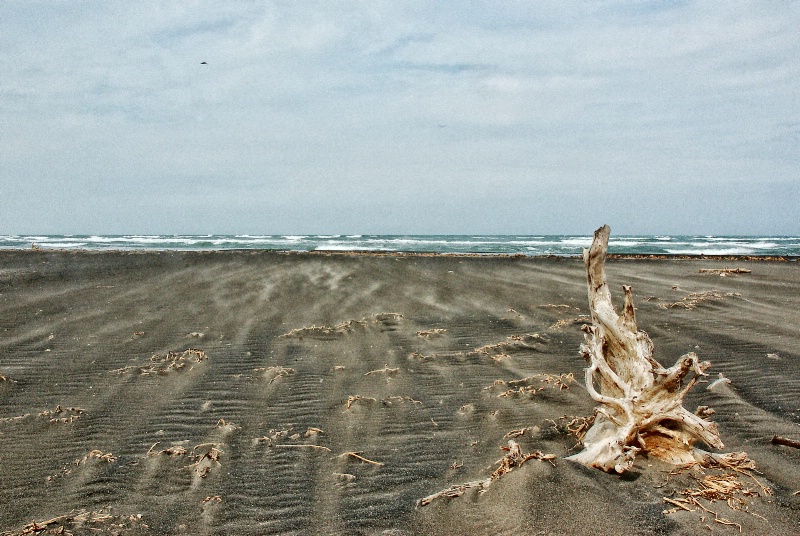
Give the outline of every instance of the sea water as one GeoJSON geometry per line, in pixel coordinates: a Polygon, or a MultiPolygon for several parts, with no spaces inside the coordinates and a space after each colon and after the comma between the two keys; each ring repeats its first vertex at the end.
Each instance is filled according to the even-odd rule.
{"type": "MultiPolygon", "coordinates": [[[[291,251],[358,251],[434,253],[551,255],[564,256],[580,255],[582,250],[591,244],[591,235],[155,235],[0,235],[0,249],[27,249],[35,246],[42,249],[111,250],[210,250],[255,249],[291,251]]],[[[610,237],[609,252],[620,254],[670,255],[800,256],[800,236],[676,236],[638,235],[610,237]]]]}

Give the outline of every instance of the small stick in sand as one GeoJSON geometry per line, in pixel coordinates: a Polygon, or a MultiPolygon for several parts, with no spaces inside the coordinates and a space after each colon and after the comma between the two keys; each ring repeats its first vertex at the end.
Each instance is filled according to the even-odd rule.
{"type": "Polygon", "coordinates": [[[718,518],[718,517],[713,520],[717,523],[730,526],[734,526],[738,527],[740,534],[742,531],[742,527],[739,523],[733,522],[724,518],[718,518]]]}
{"type": "Polygon", "coordinates": [[[751,270],[747,269],[739,268],[723,268],[721,269],[700,269],[699,273],[718,275],[722,277],[733,274],[734,275],[751,273],[751,270]]]}
{"type": "Polygon", "coordinates": [[[349,410],[352,406],[353,403],[359,400],[377,402],[377,399],[370,397],[365,397],[361,395],[350,395],[347,400],[346,405],[346,410],[349,410]]]}
{"type": "Polygon", "coordinates": [[[322,450],[329,452],[331,452],[330,448],[323,446],[316,445],[310,444],[276,444],[271,447],[278,448],[306,448],[322,450]]]}
{"type": "Polygon", "coordinates": [[[388,375],[394,374],[398,372],[399,372],[400,368],[389,368],[387,363],[384,368],[370,371],[364,374],[364,376],[367,376],[372,374],[381,373],[385,373],[388,375]]]}
{"type": "Polygon", "coordinates": [[[360,455],[360,452],[349,452],[345,452],[339,455],[339,458],[349,456],[359,460],[365,463],[371,464],[377,466],[384,466],[384,463],[368,459],[360,455]]]}
{"type": "Polygon", "coordinates": [[[423,338],[429,338],[435,336],[442,335],[448,331],[445,329],[436,328],[436,329],[425,330],[417,332],[417,336],[423,338]]]}
{"type": "MultiPolygon", "coordinates": [[[[690,512],[694,512],[695,510],[688,507],[687,504],[691,504],[684,500],[679,500],[681,499],[676,500],[665,497],[663,497],[663,501],[678,507],[679,508],[690,512]]],[[[678,510],[672,510],[670,511],[665,511],[665,513],[672,513],[678,510]]]]}
{"type": "Polygon", "coordinates": [[[800,448],[800,441],[774,435],[771,440],[771,443],[775,444],[780,445],[788,446],[796,448],[800,448]]]}

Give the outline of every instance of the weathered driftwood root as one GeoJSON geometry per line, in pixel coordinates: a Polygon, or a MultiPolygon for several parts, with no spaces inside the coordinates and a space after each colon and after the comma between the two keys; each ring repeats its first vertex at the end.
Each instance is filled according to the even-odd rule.
{"type": "Polygon", "coordinates": [[[716,425],[703,418],[707,413],[700,411],[693,413],[682,407],[683,397],[710,365],[707,361],[702,363],[694,353],[683,355],[672,368],[664,369],[653,357],[653,345],[648,335],[637,329],[631,287],[623,286],[625,296],[622,317],[614,309],[606,280],[604,266],[610,229],[605,226],[596,231],[591,248],[584,251],[592,325],[584,326],[585,340],[581,350],[589,365],[585,373],[586,388],[592,398],[601,405],[596,409],[596,419],[584,438],[584,450],[568,458],[588,466],[621,473],[632,467],[635,455],[641,450],[673,464],[696,463],[705,453],[694,448],[693,443],[700,441],[713,448],[723,448],[716,425]],[[685,386],[684,381],[691,372],[691,378],[685,386]]]}

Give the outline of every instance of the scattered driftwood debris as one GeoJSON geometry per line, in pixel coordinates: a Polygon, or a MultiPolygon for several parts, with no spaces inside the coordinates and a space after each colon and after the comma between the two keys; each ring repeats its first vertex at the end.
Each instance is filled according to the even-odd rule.
{"type": "Polygon", "coordinates": [[[501,459],[494,463],[499,466],[491,473],[490,476],[482,480],[477,480],[455,485],[423,498],[416,503],[418,507],[426,506],[438,499],[461,497],[468,489],[477,489],[479,493],[483,493],[489,487],[497,480],[517,467],[521,466],[530,459],[546,460],[552,464],[556,456],[551,454],[544,454],[539,451],[531,453],[523,454],[520,445],[513,440],[509,440],[507,447],[501,447],[506,453],[501,459]]]}
{"type": "MultiPolygon", "coordinates": [[[[423,404],[422,402],[409,396],[394,395],[381,399],[380,401],[383,406],[392,406],[399,403],[423,404]]],[[[363,403],[368,403],[370,404],[380,402],[376,398],[359,395],[349,395],[345,403],[345,410],[351,409],[356,402],[363,403]]]]}
{"type": "Polygon", "coordinates": [[[747,274],[751,273],[751,269],[735,268],[723,268],[721,269],[700,269],[699,273],[704,274],[717,275],[723,277],[731,275],[747,274]]]}
{"type": "Polygon", "coordinates": [[[312,444],[275,444],[271,447],[278,448],[288,448],[307,449],[311,449],[322,450],[328,452],[332,452],[330,448],[324,446],[312,444]]]}
{"type": "Polygon", "coordinates": [[[409,356],[410,359],[415,359],[421,361],[425,361],[444,358],[455,358],[460,357],[462,358],[466,355],[465,352],[457,351],[451,351],[447,352],[439,352],[431,354],[422,354],[418,352],[412,352],[409,356]]]}
{"type": "Polygon", "coordinates": [[[315,325],[293,329],[286,333],[280,335],[280,338],[292,338],[301,339],[305,337],[320,340],[333,340],[338,339],[349,333],[352,333],[358,329],[365,329],[368,325],[378,323],[388,326],[396,325],[404,316],[399,313],[379,313],[364,318],[360,320],[350,320],[338,323],[333,326],[319,326],[315,325]]]}
{"type": "Polygon", "coordinates": [[[574,325],[581,325],[589,319],[588,315],[579,315],[573,318],[563,319],[559,319],[553,324],[548,328],[551,330],[560,330],[567,326],[574,325]]]}
{"type": "Polygon", "coordinates": [[[422,338],[429,339],[435,337],[440,336],[446,333],[448,329],[435,328],[437,329],[432,329],[420,331],[417,332],[417,336],[422,338]]]}
{"type": "Polygon", "coordinates": [[[333,340],[342,337],[344,334],[353,332],[358,328],[366,328],[366,321],[349,320],[332,326],[318,326],[314,325],[307,327],[295,328],[284,334],[280,335],[281,338],[294,338],[301,339],[305,337],[323,340],[333,340]]]}
{"type": "Polygon", "coordinates": [[[674,302],[660,303],[657,306],[664,309],[675,308],[684,308],[690,310],[696,309],[702,303],[710,301],[720,301],[727,297],[741,297],[741,293],[729,292],[724,293],[714,290],[707,291],[692,293],[678,301],[674,302]]]}
{"type": "Polygon", "coordinates": [[[345,405],[345,410],[349,410],[355,402],[359,401],[368,402],[377,402],[377,399],[370,397],[365,397],[361,395],[349,395],[345,405]]]}
{"type": "Polygon", "coordinates": [[[279,378],[291,375],[296,373],[296,369],[290,367],[276,366],[269,367],[263,367],[254,369],[254,372],[258,373],[262,373],[263,378],[268,379],[270,384],[277,380],[279,378]]]}
{"type": "Polygon", "coordinates": [[[40,521],[33,521],[18,531],[1,531],[0,536],[16,536],[58,534],[72,534],[73,530],[87,530],[92,532],[97,531],[101,532],[106,528],[112,533],[118,533],[123,530],[133,528],[145,530],[149,529],[148,525],[142,522],[142,514],[122,515],[113,515],[106,511],[94,511],[78,510],[49,519],[40,521]]]}
{"type": "Polygon", "coordinates": [[[156,443],[152,445],[147,454],[148,457],[152,457],[159,456],[163,455],[171,457],[179,457],[187,454],[188,450],[179,444],[172,445],[166,448],[159,451],[154,451],[154,448],[160,443],[156,441],[156,443]]]}
{"type": "Polygon", "coordinates": [[[381,462],[375,461],[362,456],[363,452],[357,452],[350,451],[342,453],[337,457],[341,458],[347,458],[349,457],[360,461],[364,463],[370,464],[376,466],[384,466],[385,464],[381,462]]]}
{"type": "Polygon", "coordinates": [[[432,354],[422,354],[418,352],[411,353],[409,357],[423,361],[440,358],[469,357],[480,357],[487,356],[492,358],[496,362],[509,358],[511,354],[526,351],[538,351],[537,344],[545,344],[549,342],[549,338],[538,333],[532,334],[514,335],[507,337],[507,340],[498,343],[485,345],[466,352],[458,351],[441,352],[432,354]]]}
{"type": "Polygon", "coordinates": [[[56,479],[72,473],[74,469],[88,464],[94,462],[98,463],[103,462],[110,464],[114,463],[119,459],[110,452],[106,453],[98,449],[94,449],[84,456],[83,458],[74,460],[71,464],[66,465],[55,475],[47,476],[46,481],[52,481],[56,479]]]}
{"type": "Polygon", "coordinates": [[[221,466],[220,459],[223,453],[219,448],[221,445],[217,443],[207,443],[198,445],[192,449],[191,458],[194,461],[188,467],[193,469],[200,478],[206,478],[213,468],[221,466]]]}
{"type": "Polygon", "coordinates": [[[83,408],[71,407],[64,408],[60,405],[58,405],[52,410],[46,410],[38,414],[38,416],[48,419],[50,424],[55,424],[59,423],[64,424],[69,424],[79,419],[84,412],[83,408]]]}
{"type": "Polygon", "coordinates": [[[25,414],[13,417],[0,418],[0,423],[6,423],[17,422],[35,418],[38,419],[46,419],[51,424],[70,424],[79,419],[84,412],[83,408],[71,407],[64,408],[58,404],[53,410],[45,410],[39,413],[34,417],[30,414],[25,414]]]}
{"type": "Polygon", "coordinates": [[[128,366],[113,370],[110,372],[121,374],[132,372],[137,372],[141,375],[163,375],[173,371],[185,370],[191,370],[195,364],[202,362],[208,358],[205,352],[202,350],[190,348],[181,352],[175,352],[171,351],[164,355],[152,355],[150,359],[150,364],[145,366],[128,366]]]}
{"type": "Polygon", "coordinates": [[[622,317],[615,312],[605,274],[605,264],[610,228],[606,226],[596,230],[591,248],[584,251],[592,325],[584,327],[585,343],[581,345],[581,351],[589,365],[585,372],[586,389],[598,405],[595,420],[583,438],[584,450],[567,458],[591,467],[623,473],[632,466],[637,453],[642,450],[657,458],[676,465],[695,462],[706,453],[692,446],[698,440],[713,448],[724,448],[717,426],[703,417],[684,408],[682,404],[684,396],[711,365],[707,362],[701,362],[696,354],[690,353],[681,357],[674,366],[666,370],[653,357],[654,346],[648,335],[637,329],[631,287],[623,286],[625,296],[622,317]],[[692,377],[685,386],[684,381],[691,372],[692,377]]]}
{"type": "MultiPolygon", "coordinates": [[[[279,446],[278,441],[285,440],[297,441],[303,438],[310,438],[325,435],[324,430],[314,427],[309,427],[304,433],[294,432],[291,428],[287,430],[282,430],[270,429],[267,435],[253,439],[253,444],[264,444],[267,446],[279,446]]],[[[279,445],[284,445],[291,447],[292,444],[286,444],[282,443],[279,445]]],[[[309,447],[314,448],[311,445],[303,444],[309,447]]]]}
{"type": "Polygon", "coordinates": [[[381,403],[386,406],[391,406],[397,403],[402,403],[409,402],[415,404],[423,405],[424,403],[409,396],[402,396],[396,395],[387,397],[381,400],[381,403]]]}
{"type": "Polygon", "coordinates": [[[575,381],[573,373],[567,373],[559,375],[547,374],[535,374],[535,375],[517,380],[503,381],[505,380],[496,380],[489,386],[484,388],[484,390],[493,390],[498,387],[507,387],[509,388],[496,396],[498,397],[509,397],[517,395],[534,395],[538,392],[547,389],[554,389],[559,391],[569,389],[569,385],[575,381]]]}
{"type": "Polygon", "coordinates": [[[770,442],[773,444],[787,446],[796,448],[800,448],[800,441],[778,436],[774,434],[770,442]]]}
{"type": "Polygon", "coordinates": [[[76,460],[75,465],[86,464],[90,459],[95,459],[109,463],[113,463],[117,461],[117,457],[110,453],[105,453],[100,450],[96,449],[91,451],[85,456],[80,460],[76,460]]]}
{"type": "Polygon", "coordinates": [[[529,350],[537,350],[536,344],[544,344],[549,342],[548,338],[537,333],[532,334],[514,335],[507,337],[507,340],[499,343],[486,345],[471,351],[466,355],[485,355],[489,356],[496,361],[506,358],[512,353],[529,350]]]}
{"type": "Polygon", "coordinates": [[[155,448],[159,443],[157,442],[151,446],[147,453],[147,457],[167,456],[173,458],[188,457],[189,464],[183,468],[189,468],[195,471],[198,477],[203,478],[207,477],[214,467],[221,466],[220,459],[223,453],[220,443],[205,443],[196,445],[190,450],[179,444],[174,444],[164,449],[156,451],[155,448]]]}
{"type": "Polygon", "coordinates": [[[571,450],[583,445],[583,440],[589,430],[594,422],[596,415],[587,416],[568,416],[566,415],[556,420],[546,418],[545,422],[549,423],[557,433],[560,433],[574,436],[578,442],[571,450]]]}
{"type": "Polygon", "coordinates": [[[670,474],[676,474],[688,469],[691,471],[690,475],[696,482],[695,486],[686,488],[678,494],[681,496],[663,497],[663,501],[673,507],[662,511],[667,515],[682,510],[693,512],[713,514],[715,523],[737,527],[741,533],[742,529],[740,524],[721,517],[719,512],[710,508],[717,502],[723,502],[732,510],[743,511],[764,520],[762,516],[748,510],[749,498],[762,495],[769,496],[773,494],[772,490],[763,484],[753,475],[755,464],[743,451],[721,455],[711,454],[693,464],[688,464],[670,474]],[[742,480],[742,475],[756,483],[761,490],[755,490],[742,480]]]}
{"type": "Polygon", "coordinates": [[[385,368],[370,371],[364,374],[364,376],[368,376],[374,374],[380,374],[393,375],[399,372],[400,368],[390,368],[386,363],[384,367],[385,368]]]}

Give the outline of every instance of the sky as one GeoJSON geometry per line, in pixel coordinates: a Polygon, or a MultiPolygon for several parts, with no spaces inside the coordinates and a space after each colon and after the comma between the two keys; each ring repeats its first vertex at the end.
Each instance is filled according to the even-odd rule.
{"type": "Polygon", "coordinates": [[[800,234],[800,3],[793,1],[436,1],[159,1],[3,0],[0,31],[0,234],[164,234],[323,233],[406,234],[587,234],[607,222],[615,234],[800,234]]]}

